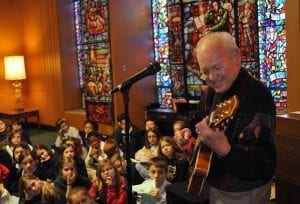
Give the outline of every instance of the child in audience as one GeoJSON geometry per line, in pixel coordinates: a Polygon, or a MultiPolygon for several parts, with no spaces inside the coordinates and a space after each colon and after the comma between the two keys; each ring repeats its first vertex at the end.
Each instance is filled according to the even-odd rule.
{"type": "Polygon", "coordinates": [[[103,150],[105,154],[106,154],[108,159],[113,155],[116,153],[120,153],[121,156],[123,156],[123,151],[120,149],[116,140],[112,138],[110,138],[106,140],[104,144],[103,150]]]}
{"type": "Polygon", "coordinates": [[[20,203],[28,204],[35,203],[64,204],[66,203],[66,199],[63,193],[51,183],[47,181],[43,181],[39,179],[39,178],[35,176],[30,174],[25,174],[27,175],[23,175],[20,179],[20,186],[19,184],[20,192],[20,203]]]}
{"type": "Polygon", "coordinates": [[[84,177],[88,178],[88,176],[86,166],[84,160],[77,154],[76,149],[74,145],[70,143],[64,143],[60,148],[60,156],[67,157],[65,158],[70,158],[74,159],[74,160],[76,164],[76,168],[79,174],[84,177]]]}
{"type": "Polygon", "coordinates": [[[57,188],[61,190],[66,197],[67,198],[71,189],[77,187],[83,187],[87,189],[91,189],[92,184],[87,178],[82,176],[78,173],[77,174],[76,164],[75,160],[69,157],[61,157],[59,163],[59,169],[60,173],[57,177],[54,182],[54,184],[57,188]]]}
{"type": "Polygon", "coordinates": [[[142,162],[147,162],[153,157],[157,156],[158,152],[158,141],[159,143],[160,134],[157,129],[152,129],[154,130],[149,130],[146,132],[146,136],[144,144],[144,147],[138,150],[135,154],[135,159],[142,162]]]}
{"type": "Polygon", "coordinates": [[[81,138],[82,138],[83,144],[87,149],[89,148],[88,139],[88,133],[93,132],[98,132],[99,130],[99,128],[98,123],[94,122],[95,121],[86,120],[83,125],[83,133],[80,134],[81,138]]]}
{"type": "MultiPolygon", "coordinates": [[[[13,157],[13,150],[16,146],[22,144],[20,143],[25,142],[22,139],[21,131],[17,130],[16,131],[12,131],[8,132],[7,139],[8,137],[8,142],[9,142],[6,146],[6,150],[9,154],[11,157],[12,159],[13,157]]],[[[32,151],[32,146],[28,144],[28,145],[32,151]]]]}
{"type": "Polygon", "coordinates": [[[19,143],[21,144],[15,146],[13,150],[13,157],[12,162],[16,169],[20,170],[21,168],[17,161],[19,160],[19,157],[20,155],[23,150],[29,150],[29,151],[31,150],[28,144],[24,142],[19,143]]]}
{"type": "Polygon", "coordinates": [[[9,186],[6,186],[6,187],[10,192],[11,194],[19,196],[19,180],[22,175],[32,174],[43,180],[45,180],[44,177],[44,175],[40,167],[39,166],[37,155],[33,152],[25,149],[26,150],[21,151],[18,161],[17,161],[20,166],[20,171],[14,172],[13,173],[15,174],[10,176],[11,181],[9,186]]]}
{"type": "Polygon", "coordinates": [[[19,202],[19,198],[13,195],[11,195],[5,187],[3,183],[7,178],[10,172],[10,170],[4,165],[0,163],[0,204],[18,204],[19,202]]]}
{"type": "Polygon", "coordinates": [[[113,165],[115,166],[120,174],[120,175],[125,176],[126,176],[127,166],[127,162],[124,156],[125,155],[121,156],[120,153],[116,153],[112,155],[109,160],[110,160],[113,165]]]}
{"type": "Polygon", "coordinates": [[[7,139],[7,135],[8,129],[7,125],[4,120],[0,119],[0,147],[7,144],[8,140],[7,139]]]}
{"type": "Polygon", "coordinates": [[[167,175],[167,165],[166,161],[162,158],[158,157],[153,157],[149,162],[148,171],[149,179],[145,180],[142,184],[136,185],[133,186],[132,190],[140,195],[142,199],[142,203],[157,203],[161,204],[166,203],[166,194],[165,187],[170,184],[166,179],[167,175]]]}
{"type": "Polygon", "coordinates": [[[96,173],[97,177],[97,181],[95,182],[95,186],[90,190],[90,194],[95,198],[97,202],[102,203],[108,203],[121,204],[126,203],[127,197],[126,187],[127,183],[125,177],[121,176],[116,168],[111,162],[109,159],[105,159],[98,162],[100,163],[98,164],[96,173]]]}
{"type": "Polygon", "coordinates": [[[82,187],[75,187],[70,191],[67,199],[68,203],[69,204],[95,204],[94,200],[93,200],[89,194],[87,189],[82,187]]]}
{"type": "Polygon", "coordinates": [[[178,146],[174,140],[174,138],[169,136],[165,136],[160,139],[159,144],[158,155],[166,159],[168,167],[167,178],[167,180],[171,182],[170,183],[187,181],[188,177],[188,171],[189,163],[187,157],[187,156],[178,146]]]}
{"type": "Polygon", "coordinates": [[[21,118],[15,118],[14,120],[13,118],[11,125],[12,131],[19,131],[21,132],[22,140],[27,143],[31,145],[32,145],[29,134],[26,130],[24,130],[23,126],[23,122],[21,118]]]}
{"type": "Polygon", "coordinates": [[[55,126],[56,126],[57,136],[55,143],[55,145],[58,149],[63,143],[63,141],[69,137],[74,137],[79,139],[80,140],[80,144],[83,145],[82,139],[81,138],[79,134],[79,130],[78,129],[74,127],[69,125],[68,121],[64,118],[62,118],[57,120],[55,126]]]}
{"type": "Polygon", "coordinates": [[[44,175],[44,179],[51,180],[49,181],[54,181],[58,175],[59,173],[59,166],[58,159],[54,157],[54,155],[52,151],[49,148],[42,144],[39,144],[34,146],[33,151],[38,157],[40,165],[40,167],[42,170],[44,175]]]}
{"type": "Polygon", "coordinates": [[[89,177],[91,181],[94,181],[96,178],[96,168],[100,160],[107,158],[107,156],[104,152],[103,150],[104,146],[104,141],[102,141],[99,133],[97,132],[91,132],[89,133],[88,134],[88,141],[89,151],[86,158],[85,157],[85,162],[88,174],[89,177]]]}
{"type": "Polygon", "coordinates": [[[85,147],[81,144],[79,139],[74,137],[70,137],[66,138],[63,142],[63,144],[71,144],[75,146],[76,154],[80,156],[83,160],[85,159],[87,155],[87,151],[86,147],[85,147]]]}
{"type": "Polygon", "coordinates": [[[182,150],[187,154],[189,159],[190,159],[193,153],[194,147],[196,142],[196,138],[192,135],[193,133],[193,132],[190,126],[187,121],[181,120],[176,120],[173,125],[174,133],[174,139],[176,143],[180,148],[182,150]]]}
{"type": "Polygon", "coordinates": [[[135,159],[138,161],[140,161],[135,164],[135,166],[142,178],[146,179],[148,178],[148,174],[146,168],[145,169],[145,165],[142,164],[145,163],[147,164],[150,160],[152,158],[157,156],[158,154],[158,144],[160,136],[160,134],[157,129],[151,129],[146,132],[146,135],[144,147],[137,151],[135,155],[135,159]]]}
{"type": "Polygon", "coordinates": [[[143,147],[144,144],[143,143],[145,140],[146,136],[146,132],[150,130],[155,130],[153,129],[159,130],[159,128],[157,122],[154,118],[148,118],[145,120],[144,127],[145,129],[141,131],[142,135],[143,135],[143,139],[141,140],[142,144],[143,147]]]}

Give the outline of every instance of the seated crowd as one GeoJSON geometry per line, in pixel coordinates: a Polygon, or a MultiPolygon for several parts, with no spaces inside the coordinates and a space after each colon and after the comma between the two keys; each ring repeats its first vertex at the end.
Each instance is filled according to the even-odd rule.
{"type": "Polygon", "coordinates": [[[56,124],[57,137],[54,144],[35,144],[31,143],[29,135],[22,127],[22,123],[18,120],[12,122],[10,127],[0,118],[0,203],[80,203],[83,199],[88,203],[126,203],[128,198],[127,191],[127,174],[131,175],[132,182],[133,198],[139,201],[144,200],[149,203],[166,203],[166,194],[165,187],[171,183],[188,181],[188,174],[189,162],[196,139],[190,124],[183,120],[176,121],[173,126],[174,132],[170,135],[162,135],[159,130],[157,122],[153,119],[146,119],[145,124],[145,130],[141,131],[129,120],[129,128],[130,154],[131,160],[130,171],[128,173],[126,157],[125,118],[124,114],[120,114],[117,119],[118,123],[111,136],[100,135],[98,124],[87,120],[83,125],[82,132],[75,127],[71,126],[67,120],[63,118],[57,120],[56,124]]]}

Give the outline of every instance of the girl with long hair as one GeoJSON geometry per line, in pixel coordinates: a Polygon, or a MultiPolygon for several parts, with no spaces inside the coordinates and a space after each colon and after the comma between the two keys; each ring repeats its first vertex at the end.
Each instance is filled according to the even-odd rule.
{"type": "Polygon", "coordinates": [[[31,174],[25,174],[27,175],[23,175],[20,179],[19,187],[20,193],[20,204],[27,204],[25,203],[32,204],[38,203],[49,204],[64,204],[66,203],[66,199],[62,192],[51,183],[47,181],[43,181],[39,179],[39,178],[31,174]]]}
{"type": "Polygon", "coordinates": [[[127,197],[126,187],[127,183],[125,177],[121,176],[117,169],[108,158],[103,160],[99,161],[96,172],[97,177],[97,181],[96,181],[94,186],[90,189],[90,193],[96,200],[96,202],[106,204],[121,204],[126,203],[127,197]]]}
{"type": "Polygon", "coordinates": [[[181,150],[174,140],[174,138],[169,136],[165,136],[160,139],[159,144],[158,155],[166,159],[168,167],[167,178],[168,181],[172,183],[176,182],[180,182],[187,181],[188,177],[188,170],[189,164],[187,155],[181,150]]]}

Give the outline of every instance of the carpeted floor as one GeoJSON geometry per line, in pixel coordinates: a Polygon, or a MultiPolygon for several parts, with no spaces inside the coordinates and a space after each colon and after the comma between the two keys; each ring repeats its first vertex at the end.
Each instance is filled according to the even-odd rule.
{"type": "Polygon", "coordinates": [[[54,144],[56,137],[56,132],[44,130],[39,131],[36,129],[30,129],[32,130],[27,130],[30,136],[30,139],[33,145],[38,144],[43,144],[49,147],[53,144],[54,144]]]}

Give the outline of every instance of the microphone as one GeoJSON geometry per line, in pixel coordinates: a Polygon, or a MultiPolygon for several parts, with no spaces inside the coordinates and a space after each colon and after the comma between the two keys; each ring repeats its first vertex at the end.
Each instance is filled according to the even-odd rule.
{"type": "Polygon", "coordinates": [[[131,87],[133,83],[137,82],[138,81],[143,78],[156,73],[161,70],[160,64],[158,62],[154,62],[152,63],[151,63],[143,70],[139,72],[125,81],[114,88],[110,91],[110,94],[112,94],[116,92],[125,90],[126,89],[131,87]]]}

